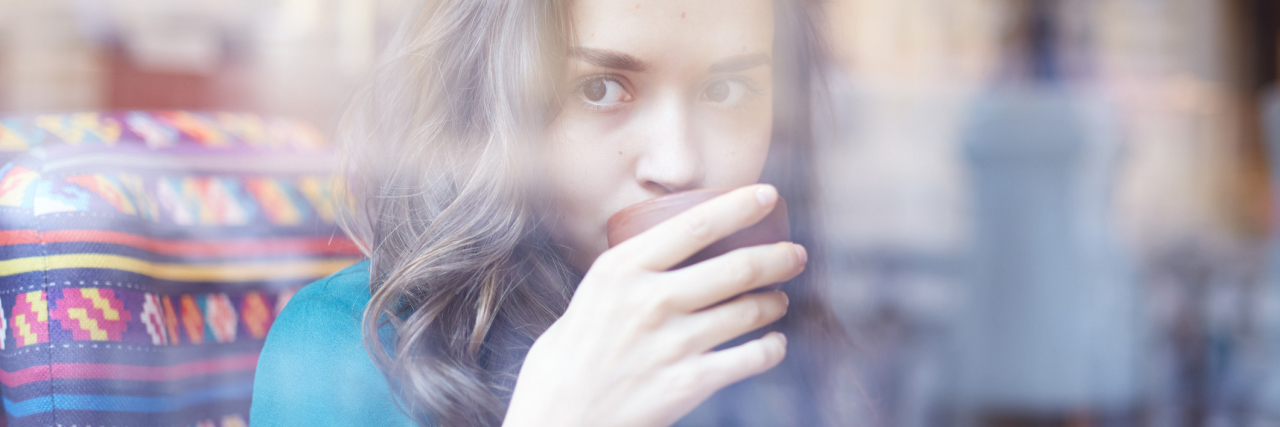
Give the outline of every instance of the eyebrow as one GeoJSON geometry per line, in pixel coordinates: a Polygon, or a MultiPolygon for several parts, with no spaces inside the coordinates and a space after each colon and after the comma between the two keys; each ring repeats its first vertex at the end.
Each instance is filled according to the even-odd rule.
{"type": "Polygon", "coordinates": [[[649,68],[648,64],[638,58],[624,53],[602,49],[584,48],[579,47],[574,49],[572,54],[577,57],[590,64],[601,67],[626,71],[639,72],[643,72],[649,68]]]}
{"type": "MultiPolygon", "coordinates": [[[[572,55],[594,66],[632,72],[643,72],[649,69],[649,64],[640,59],[628,54],[610,50],[580,47],[573,50],[572,55]]],[[[740,72],[760,66],[772,64],[770,56],[765,54],[746,54],[727,58],[711,65],[709,69],[712,73],[725,73],[740,72]]]]}

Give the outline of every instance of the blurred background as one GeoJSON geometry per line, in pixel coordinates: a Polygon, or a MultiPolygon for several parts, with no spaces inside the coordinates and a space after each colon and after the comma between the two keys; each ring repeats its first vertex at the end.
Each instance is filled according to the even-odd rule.
{"type": "MultiPolygon", "coordinates": [[[[860,385],[849,391],[851,406],[868,425],[901,426],[1280,426],[1280,246],[1276,245],[1273,163],[1280,160],[1280,97],[1274,89],[1280,57],[1280,0],[828,0],[827,28],[835,61],[825,73],[834,99],[821,156],[833,302],[855,339],[860,385]]],[[[331,133],[345,98],[364,75],[409,2],[405,0],[0,0],[0,113],[159,109],[242,111],[299,118],[331,133]]]]}

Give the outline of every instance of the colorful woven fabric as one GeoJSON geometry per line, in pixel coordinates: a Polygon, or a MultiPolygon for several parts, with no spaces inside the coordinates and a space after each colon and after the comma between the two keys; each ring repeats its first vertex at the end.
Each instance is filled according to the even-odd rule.
{"type": "Polygon", "coordinates": [[[113,114],[93,113],[0,118],[0,155],[28,150],[0,168],[0,391],[9,426],[90,425],[135,426],[247,426],[251,389],[259,350],[274,319],[298,287],[359,261],[360,253],[335,225],[330,191],[334,178],[334,157],[310,128],[294,122],[239,114],[202,114],[182,112],[130,112],[113,114]]]}
{"type": "Polygon", "coordinates": [[[153,148],[188,146],[213,149],[263,148],[267,149],[318,150],[323,148],[323,138],[313,128],[300,122],[283,119],[264,118],[250,114],[222,113],[201,113],[181,111],[134,112],[104,113],[51,114],[7,117],[0,118],[0,165],[35,147],[47,144],[67,144],[85,146],[139,146],[153,148]]]}

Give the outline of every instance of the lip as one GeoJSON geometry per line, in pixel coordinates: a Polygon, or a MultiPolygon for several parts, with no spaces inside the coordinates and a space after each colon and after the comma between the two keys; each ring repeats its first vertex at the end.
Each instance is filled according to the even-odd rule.
{"type": "MultiPolygon", "coordinates": [[[[650,199],[622,209],[608,219],[606,226],[609,247],[613,247],[686,210],[732,190],[718,188],[695,190],[672,194],[650,199]]],[[[786,201],[779,197],[774,209],[762,220],[706,247],[675,268],[683,267],[715,257],[739,248],[775,243],[790,240],[786,201]]]]}

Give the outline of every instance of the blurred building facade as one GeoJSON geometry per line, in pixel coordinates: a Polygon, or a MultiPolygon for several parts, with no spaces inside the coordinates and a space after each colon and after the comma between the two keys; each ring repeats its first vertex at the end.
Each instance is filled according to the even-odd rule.
{"type": "Polygon", "coordinates": [[[284,0],[274,1],[58,0],[52,1],[0,0],[0,111],[59,111],[158,108],[249,111],[303,118],[330,130],[345,99],[373,62],[380,42],[388,37],[402,15],[407,0],[284,0]]]}

